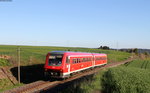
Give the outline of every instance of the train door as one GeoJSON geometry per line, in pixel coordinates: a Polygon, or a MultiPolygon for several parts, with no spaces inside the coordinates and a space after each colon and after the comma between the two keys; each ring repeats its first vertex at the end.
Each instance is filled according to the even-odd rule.
{"type": "Polygon", "coordinates": [[[67,58],[66,65],[68,73],[70,73],[70,57],[68,56],[67,58]]]}
{"type": "Polygon", "coordinates": [[[95,56],[93,54],[93,59],[92,64],[93,68],[95,65],[95,56]]]}

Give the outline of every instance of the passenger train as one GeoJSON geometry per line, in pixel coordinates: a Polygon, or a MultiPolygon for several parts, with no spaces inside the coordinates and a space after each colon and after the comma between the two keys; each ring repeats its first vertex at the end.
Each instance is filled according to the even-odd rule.
{"type": "Polygon", "coordinates": [[[70,76],[71,74],[81,71],[99,66],[106,65],[107,63],[107,56],[106,54],[92,53],[77,52],[63,51],[52,51],[47,54],[45,63],[44,67],[45,71],[45,75],[46,77],[59,78],[65,78],[70,76]]]}

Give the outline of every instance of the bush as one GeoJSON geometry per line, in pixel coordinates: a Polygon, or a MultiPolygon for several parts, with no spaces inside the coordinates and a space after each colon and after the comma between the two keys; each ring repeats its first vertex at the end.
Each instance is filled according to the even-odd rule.
{"type": "Polygon", "coordinates": [[[120,67],[116,67],[118,68],[113,68],[109,69],[106,73],[104,73],[102,80],[102,84],[104,93],[149,93],[150,91],[150,74],[149,70],[142,69],[136,68],[132,68],[120,67]]]}

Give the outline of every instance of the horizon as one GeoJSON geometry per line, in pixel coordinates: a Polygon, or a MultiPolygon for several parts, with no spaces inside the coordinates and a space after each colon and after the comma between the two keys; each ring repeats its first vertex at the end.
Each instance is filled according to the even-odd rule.
{"type": "Polygon", "coordinates": [[[124,48],[133,48],[150,49],[149,37],[150,33],[150,11],[149,13],[150,8],[149,3],[150,5],[150,0],[128,0],[124,1],[116,0],[101,1],[97,0],[75,0],[71,1],[67,0],[63,1],[59,0],[55,1],[54,0],[50,1],[40,1],[34,0],[27,1],[29,0],[22,1],[24,0],[17,1],[13,0],[9,0],[4,2],[0,0],[0,32],[1,34],[0,45],[4,44],[5,45],[18,45],[41,46],[52,46],[75,47],[97,48],[101,46],[108,46],[111,48],[119,49],[124,48]]]}
{"type": "MultiPolygon", "coordinates": [[[[4,44],[0,44],[0,46],[18,46],[19,47],[23,46],[27,46],[31,47],[29,46],[38,47],[60,47],[73,48],[85,48],[98,49],[100,47],[92,47],[94,48],[90,47],[74,47],[60,46],[50,46],[36,45],[12,45],[4,44]]],[[[118,48],[119,49],[137,49],[135,48],[118,48]]],[[[138,49],[146,49],[150,50],[150,49],[146,48],[137,48],[138,49]]],[[[107,46],[111,49],[118,49],[116,48],[111,48],[113,47],[107,46]]]]}

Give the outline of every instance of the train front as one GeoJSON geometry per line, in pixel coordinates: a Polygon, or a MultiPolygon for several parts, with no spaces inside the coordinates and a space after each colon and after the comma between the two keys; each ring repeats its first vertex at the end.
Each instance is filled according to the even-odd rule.
{"type": "Polygon", "coordinates": [[[63,78],[63,60],[62,62],[63,58],[63,53],[55,52],[51,52],[47,54],[46,59],[46,60],[44,68],[45,69],[45,73],[44,73],[46,78],[50,78],[48,77],[55,78],[63,78]]]}

